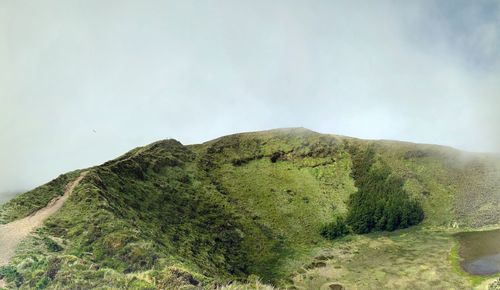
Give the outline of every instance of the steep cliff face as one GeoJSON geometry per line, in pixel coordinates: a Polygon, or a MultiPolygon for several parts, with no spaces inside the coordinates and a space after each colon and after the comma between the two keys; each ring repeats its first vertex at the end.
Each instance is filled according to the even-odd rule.
{"type": "MultiPolygon", "coordinates": [[[[22,287],[51,286],[89,288],[105,284],[112,287],[167,288],[177,285],[211,285],[241,279],[254,274],[269,282],[278,282],[295,270],[295,263],[325,242],[319,233],[322,226],[336,216],[347,216],[350,197],[358,191],[356,176],[353,172],[353,151],[373,150],[373,168],[384,164],[387,175],[402,181],[401,188],[424,208],[424,226],[463,226],[474,227],[500,223],[500,162],[496,157],[462,152],[439,146],[386,141],[368,141],[339,136],[321,134],[300,128],[230,135],[203,144],[185,146],[174,140],[165,140],[135,149],[116,159],[92,168],[59,212],[53,215],[37,233],[23,244],[7,269],[7,280],[22,287]]],[[[61,195],[61,189],[78,175],[78,171],[61,176],[48,184],[14,198],[1,207],[0,214],[4,223],[26,216],[42,207],[55,196],[61,195]]]]}

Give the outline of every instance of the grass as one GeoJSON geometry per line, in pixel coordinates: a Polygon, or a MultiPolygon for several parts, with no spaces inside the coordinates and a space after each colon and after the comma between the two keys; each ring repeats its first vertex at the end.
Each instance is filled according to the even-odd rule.
{"type": "Polygon", "coordinates": [[[69,173],[61,175],[57,178],[46,184],[25,193],[17,196],[4,204],[0,205],[0,224],[4,224],[20,218],[23,218],[44,207],[49,203],[49,201],[56,197],[64,194],[64,190],[67,184],[79,175],[79,171],[74,171],[69,173]]]}
{"type": "MultiPolygon", "coordinates": [[[[454,225],[472,229],[492,223],[500,211],[489,195],[466,193],[467,189],[482,190],[473,179],[477,178],[489,186],[487,192],[495,198],[500,190],[492,180],[500,170],[481,157],[464,160],[456,151],[443,147],[381,141],[366,141],[317,133],[303,129],[289,129],[231,135],[198,145],[184,146],[174,140],[165,140],[135,149],[116,159],[92,168],[59,212],[49,218],[37,234],[23,243],[9,266],[9,285],[21,278],[23,288],[98,288],[105,284],[112,288],[153,289],[175,287],[195,288],[200,285],[209,289],[271,289],[275,286],[317,289],[334,280],[355,287],[399,287],[439,285],[446,288],[461,285],[475,285],[473,281],[457,272],[447,260],[454,243],[449,231],[454,225]],[[378,157],[391,168],[392,173],[405,180],[405,190],[423,205],[425,216],[423,226],[395,232],[346,237],[331,243],[320,237],[320,227],[338,216],[346,216],[348,198],[357,190],[351,177],[352,158],[346,146],[373,147],[378,157]],[[463,200],[475,206],[468,211],[463,200]]],[[[64,187],[79,174],[74,171],[36,189],[18,196],[0,208],[0,217],[6,222],[29,215],[63,192],[64,187]]]]}
{"type": "Polygon", "coordinates": [[[308,270],[303,274],[295,276],[294,281],[299,289],[318,289],[329,283],[339,283],[348,288],[375,289],[459,289],[467,288],[470,283],[466,278],[452,271],[451,264],[446,261],[450,248],[454,245],[451,235],[415,228],[407,230],[402,230],[391,233],[382,233],[359,236],[347,241],[340,241],[325,249],[324,256],[328,257],[319,268],[315,268],[308,270]]]}
{"type": "Polygon", "coordinates": [[[455,240],[455,243],[452,248],[449,254],[448,259],[450,263],[452,266],[453,272],[456,273],[461,276],[468,280],[472,286],[476,286],[487,280],[492,278],[496,276],[490,275],[486,275],[482,276],[476,275],[471,275],[464,271],[460,265],[461,259],[458,252],[459,248],[459,244],[455,240]]]}
{"type": "Polygon", "coordinates": [[[319,234],[321,226],[332,219],[333,215],[346,213],[346,200],[355,189],[352,181],[349,176],[350,170],[350,160],[335,139],[326,139],[316,136],[283,133],[260,136],[239,136],[234,139],[223,139],[209,145],[201,159],[211,165],[210,172],[220,191],[226,195],[239,212],[243,212],[247,234],[244,242],[249,249],[250,271],[262,277],[265,282],[276,282],[290,274],[284,265],[290,260],[298,259],[302,247],[317,244],[322,240],[319,234]],[[272,158],[280,151],[279,158],[272,158]]]}
{"type": "Polygon", "coordinates": [[[487,282],[487,283],[495,278],[500,278],[500,274],[486,275],[472,275],[464,271],[460,264],[462,260],[459,254],[460,245],[458,241],[454,239],[454,244],[448,256],[448,260],[452,267],[453,272],[463,277],[469,281],[472,286],[476,287],[487,282]]]}
{"type": "Polygon", "coordinates": [[[449,231],[441,229],[433,229],[421,227],[412,228],[389,233],[377,233],[360,236],[352,236],[338,240],[323,248],[312,263],[306,264],[297,273],[293,278],[295,285],[298,289],[322,289],[333,283],[341,284],[347,288],[373,289],[471,289],[492,282],[499,274],[487,276],[470,275],[462,270],[458,253],[458,244],[454,237],[455,231],[449,231]]]}

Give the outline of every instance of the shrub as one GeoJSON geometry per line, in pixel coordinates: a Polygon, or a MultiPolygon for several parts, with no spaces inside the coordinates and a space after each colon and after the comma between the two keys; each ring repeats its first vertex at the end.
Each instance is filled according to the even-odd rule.
{"type": "Polygon", "coordinates": [[[152,274],[154,278],[156,286],[161,289],[179,289],[183,288],[186,289],[190,286],[201,286],[201,276],[192,273],[185,269],[173,266],[164,269],[160,271],[153,271],[152,274]]]}
{"type": "Polygon", "coordinates": [[[45,289],[48,285],[50,283],[50,279],[47,277],[45,276],[43,277],[39,280],[38,281],[35,286],[36,289],[45,289]]]}
{"type": "Polygon", "coordinates": [[[320,231],[320,234],[325,238],[332,240],[346,235],[350,233],[350,230],[348,226],[343,217],[338,217],[336,220],[323,226],[320,231]]]}
{"type": "Polygon", "coordinates": [[[282,151],[278,151],[273,153],[272,154],[270,157],[271,162],[274,163],[275,163],[283,156],[284,152],[282,151]]]}
{"type": "Polygon", "coordinates": [[[62,250],[63,248],[57,243],[51,239],[47,237],[43,237],[43,239],[42,239],[44,243],[49,250],[49,251],[54,252],[58,252],[62,250]]]}
{"type": "Polygon", "coordinates": [[[17,271],[15,267],[11,266],[2,266],[4,267],[0,267],[0,279],[4,279],[6,281],[10,283],[12,283],[13,282],[18,288],[23,283],[23,279],[22,275],[18,272],[17,271]]]}

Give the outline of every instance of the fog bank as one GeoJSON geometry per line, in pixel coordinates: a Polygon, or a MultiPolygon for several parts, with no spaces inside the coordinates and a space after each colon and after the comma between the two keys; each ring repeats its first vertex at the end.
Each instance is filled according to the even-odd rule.
{"type": "Polygon", "coordinates": [[[67,171],[101,163],[135,147],[166,138],[175,138],[186,144],[201,142],[235,132],[302,126],[316,131],[366,138],[391,139],[448,145],[471,151],[500,151],[500,2],[496,1],[287,1],[109,1],[44,0],[39,1],[5,0],[0,5],[0,193],[31,188],[67,171]]]}

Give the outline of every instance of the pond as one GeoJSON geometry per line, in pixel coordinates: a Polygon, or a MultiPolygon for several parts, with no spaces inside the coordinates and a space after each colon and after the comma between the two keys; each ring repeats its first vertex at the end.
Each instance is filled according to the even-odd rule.
{"type": "Polygon", "coordinates": [[[456,236],[460,244],[459,254],[462,259],[461,266],[467,272],[474,275],[490,275],[500,272],[500,229],[496,229],[498,230],[474,232],[465,232],[457,234],[456,236]]]}

